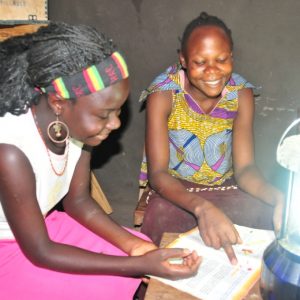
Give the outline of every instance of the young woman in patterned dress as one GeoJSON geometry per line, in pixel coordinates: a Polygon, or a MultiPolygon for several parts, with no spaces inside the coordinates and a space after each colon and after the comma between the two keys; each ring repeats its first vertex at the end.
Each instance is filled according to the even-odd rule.
{"type": "Polygon", "coordinates": [[[183,232],[195,226],[199,227],[200,233],[205,243],[217,249],[224,248],[231,262],[236,264],[236,258],[232,246],[241,241],[233,223],[255,227],[272,228],[272,215],[274,206],[274,225],[277,230],[280,225],[280,217],[284,195],[265,180],[255,164],[253,145],[253,128],[254,107],[253,86],[241,76],[233,72],[233,43],[230,31],[221,19],[201,12],[201,15],[188,24],[183,34],[178,64],[170,67],[153,81],[150,87],[142,93],[141,100],[147,99],[146,106],[146,155],[143,160],[140,181],[141,185],[145,185],[149,179],[150,191],[143,195],[148,202],[141,230],[149,236],[158,244],[164,231],[175,232],[183,232]]]}

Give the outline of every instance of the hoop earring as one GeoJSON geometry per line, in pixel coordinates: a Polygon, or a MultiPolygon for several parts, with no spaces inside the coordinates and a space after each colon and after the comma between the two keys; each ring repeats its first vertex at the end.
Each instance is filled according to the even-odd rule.
{"type": "Polygon", "coordinates": [[[58,116],[60,115],[58,114],[56,114],[56,120],[52,122],[48,125],[47,132],[49,138],[52,142],[60,144],[64,143],[69,137],[69,129],[67,125],[63,122],[59,120],[58,116]],[[66,134],[65,138],[61,139],[60,138],[62,135],[62,130],[66,132],[66,134]],[[55,132],[55,137],[52,137],[51,134],[51,130],[55,132]]]}

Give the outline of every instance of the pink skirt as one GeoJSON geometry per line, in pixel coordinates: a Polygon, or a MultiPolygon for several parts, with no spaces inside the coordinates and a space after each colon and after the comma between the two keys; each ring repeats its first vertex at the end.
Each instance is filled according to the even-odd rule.
{"type": "MultiPolygon", "coordinates": [[[[16,241],[12,240],[2,240],[0,243],[0,300],[55,300],[59,299],[70,300],[92,300],[97,299],[106,300],[125,299],[132,300],[136,290],[142,280],[128,277],[97,275],[81,275],[58,272],[38,267],[32,264],[23,254],[16,241]]],[[[54,211],[51,215],[46,218],[46,224],[50,238],[57,242],[72,245],[95,252],[119,256],[125,256],[126,254],[117,248],[91,232],[63,212],[54,211]]],[[[142,234],[129,230],[136,235],[146,239],[142,234]]]]}

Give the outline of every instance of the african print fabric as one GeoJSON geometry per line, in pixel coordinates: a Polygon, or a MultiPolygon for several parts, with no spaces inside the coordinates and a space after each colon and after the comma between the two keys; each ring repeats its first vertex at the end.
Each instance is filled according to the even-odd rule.
{"type": "MultiPolygon", "coordinates": [[[[204,113],[194,99],[183,89],[180,74],[184,72],[178,64],[170,67],[162,74],[156,78],[147,90],[143,91],[140,100],[144,100],[147,96],[153,92],[171,90],[173,97],[173,104],[172,111],[168,119],[170,156],[169,167],[169,173],[174,176],[189,181],[196,183],[210,186],[223,184],[222,183],[233,175],[232,164],[232,134],[233,122],[238,110],[238,90],[245,88],[255,88],[240,75],[233,73],[222,92],[221,99],[210,113],[204,113]]],[[[145,186],[147,182],[147,164],[146,157],[144,156],[141,169],[140,178],[140,186],[145,186]]]]}

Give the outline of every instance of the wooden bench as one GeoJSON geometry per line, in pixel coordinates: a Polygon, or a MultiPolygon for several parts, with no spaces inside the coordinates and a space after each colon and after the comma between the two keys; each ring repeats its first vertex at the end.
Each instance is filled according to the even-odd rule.
{"type": "Polygon", "coordinates": [[[109,203],[104,193],[103,192],[97,179],[93,172],[91,172],[91,195],[94,199],[102,208],[107,214],[111,214],[113,212],[112,208],[109,203]]]}
{"type": "Polygon", "coordinates": [[[139,195],[139,199],[136,207],[134,213],[134,226],[137,227],[141,226],[143,222],[144,215],[147,204],[147,199],[148,193],[150,190],[149,186],[147,184],[146,188],[140,188],[139,195]]]}

